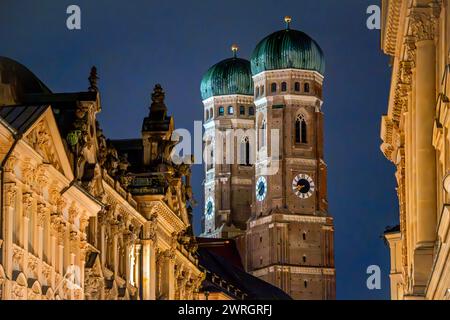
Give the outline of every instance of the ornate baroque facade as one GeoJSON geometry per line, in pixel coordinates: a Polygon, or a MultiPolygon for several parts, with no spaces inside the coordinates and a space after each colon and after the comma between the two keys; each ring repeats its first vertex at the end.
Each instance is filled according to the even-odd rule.
{"type": "Polygon", "coordinates": [[[448,0],[383,0],[382,50],[392,57],[392,80],[387,114],[382,118],[381,137],[383,141],[381,148],[386,158],[393,162],[397,169],[395,176],[398,184],[397,190],[400,210],[400,226],[386,231],[385,236],[389,244],[391,256],[391,299],[450,299],[450,264],[449,254],[450,237],[449,230],[450,224],[449,197],[450,187],[448,175],[450,167],[449,102],[450,40],[450,9],[448,0]]]}
{"type": "Polygon", "coordinates": [[[101,109],[95,68],[91,71],[89,92],[54,94],[27,69],[16,62],[6,58],[0,58],[0,154],[1,168],[0,283],[0,299],[192,299],[203,298],[199,291],[206,274],[198,265],[197,245],[192,233],[191,216],[192,191],[189,184],[190,176],[189,165],[173,165],[168,156],[175,143],[171,139],[174,118],[167,116],[163,92],[160,86],[155,86],[149,117],[144,120],[141,139],[126,142],[106,140],[96,118],[101,109]]]}

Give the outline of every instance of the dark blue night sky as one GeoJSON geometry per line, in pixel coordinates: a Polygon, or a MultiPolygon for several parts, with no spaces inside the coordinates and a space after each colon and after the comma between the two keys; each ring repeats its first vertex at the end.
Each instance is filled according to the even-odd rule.
{"type": "MultiPolygon", "coordinates": [[[[55,92],[82,91],[87,89],[89,69],[95,64],[99,71],[103,111],[99,117],[107,138],[126,138],[139,137],[143,117],[147,115],[151,91],[155,83],[162,83],[167,95],[167,104],[178,128],[193,129],[193,120],[202,120],[202,106],[199,87],[203,73],[214,63],[231,56],[230,45],[236,42],[240,47],[239,56],[249,58],[254,47],[265,36],[284,27],[283,17],[290,14],[293,18],[292,27],[306,32],[320,44],[326,55],[325,112],[326,161],[329,167],[329,194],[330,212],[335,218],[336,233],[335,248],[337,275],[337,294],[339,299],[389,299],[388,275],[389,271],[388,249],[380,238],[386,226],[396,224],[398,216],[393,166],[381,155],[379,133],[381,115],[386,112],[390,77],[389,59],[380,52],[380,32],[366,29],[366,10],[369,5],[379,4],[379,0],[257,0],[229,0],[225,1],[209,0],[158,1],[148,0],[111,1],[107,0],[0,0],[0,55],[15,59],[28,67],[55,92]],[[382,290],[369,291],[366,286],[366,268],[373,264],[381,265],[383,278],[382,290]],[[66,27],[66,8],[71,4],[80,5],[82,12],[82,31],[69,31],[66,27]]],[[[196,230],[199,230],[199,218],[203,208],[202,167],[198,164],[194,169],[194,191],[200,205],[196,208],[196,230]]]]}

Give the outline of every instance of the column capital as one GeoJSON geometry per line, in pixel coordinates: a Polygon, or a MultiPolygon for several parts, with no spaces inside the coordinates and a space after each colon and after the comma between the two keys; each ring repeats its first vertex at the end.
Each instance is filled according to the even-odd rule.
{"type": "Polygon", "coordinates": [[[411,9],[410,16],[410,21],[411,33],[414,38],[416,43],[423,41],[430,40],[434,40],[437,34],[438,30],[438,19],[440,12],[440,2],[432,1],[428,6],[420,7],[415,7],[411,9]]]}

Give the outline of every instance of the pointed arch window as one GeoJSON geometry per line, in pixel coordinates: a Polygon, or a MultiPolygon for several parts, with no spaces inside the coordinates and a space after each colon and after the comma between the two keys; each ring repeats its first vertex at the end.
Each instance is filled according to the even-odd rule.
{"type": "Polygon", "coordinates": [[[281,90],[282,92],[286,92],[287,90],[287,83],[286,82],[282,82],[281,86],[281,90]]]}
{"type": "Polygon", "coordinates": [[[306,144],[307,142],[307,124],[304,116],[300,114],[300,115],[297,116],[295,123],[295,143],[299,144],[301,143],[306,144]]]}
{"type": "Polygon", "coordinates": [[[242,165],[249,166],[251,165],[250,160],[250,144],[249,137],[244,137],[241,142],[240,147],[240,164],[242,165]]]}

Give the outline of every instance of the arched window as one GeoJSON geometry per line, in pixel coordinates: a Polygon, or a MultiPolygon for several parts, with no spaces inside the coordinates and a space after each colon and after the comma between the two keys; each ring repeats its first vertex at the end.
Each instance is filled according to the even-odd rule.
{"type": "Polygon", "coordinates": [[[259,91],[259,87],[255,87],[255,97],[258,98],[260,94],[259,91]]]}
{"type": "Polygon", "coordinates": [[[304,288],[307,288],[308,286],[308,281],[306,280],[304,280],[304,288]]]}
{"type": "Polygon", "coordinates": [[[229,115],[233,115],[234,113],[234,108],[232,106],[228,106],[228,113],[229,115]]]}
{"type": "Polygon", "coordinates": [[[305,83],[304,86],[304,91],[305,93],[309,93],[310,91],[310,84],[309,83],[305,83]]]}
{"type": "Polygon", "coordinates": [[[303,263],[306,263],[307,259],[307,258],[304,254],[302,259],[303,263]]]}
{"type": "Polygon", "coordinates": [[[260,95],[263,96],[264,96],[265,92],[265,88],[263,84],[260,88],[260,95]]]}
{"type": "Polygon", "coordinates": [[[249,116],[254,116],[255,114],[254,107],[250,106],[249,109],[249,116]]]}
{"type": "Polygon", "coordinates": [[[295,123],[295,143],[307,143],[307,124],[304,116],[300,114],[300,115],[297,116],[295,123]]]}
{"type": "Polygon", "coordinates": [[[282,82],[281,86],[281,90],[282,92],[286,92],[287,90],[287,83],[286,82],[282,82]]]}
{"type": "Polygon", "coordinates": [[[262,148],[266,146],[266,120],[263,120],[261,124],[260,130],[259,135],[260,133],[260,143],[259,147],[262,148]]]}
{"type": "Polygon", "coordinates": [[[277,84],[276,83],[272,83],[271,86],[271,92],[274,93],[277,91],[277,84]]]}
{"type": "Polygon", "coordinates": [[[298,92],[300,91],[300,83],[299,82],[295,82],[294,89],[297,93],[298,92]]]}
{"type": "Polygon", "coordinates": [[[209,121],[210,115],[209,114],[209,110],[206,110],[205,117],[206,122],[208,119],[209,121]]]}
{"type": "Polygon", "coordinates": [[[219,116],[223,116],[224,114],[224,108],[225,107],[221,106],[219,108],[218,114],[219,112],[219,116]]]}
{"type": "Polygon", "coordinates": [[[240,115],[245,115],[245,107],[244,106],[240,106],[240,115]]]}
{"type": "Polygon", "coordinates": [[[213,108],[210,108],[210,118],[213,118],[213,108]]]}
{"type": "Polygon", "coordinates": [[[208,171],[214,168],[214,153],[212,144],[211,143],[210,148],[211,148],[208,159],[207,164],[207,171],[208,171]]]}
{"type": "Polygon", "coordinates": [[[304,239],[302,240],[306,240],[306,232],[303,232],[302,238],[304,239]]]}
{"type": "Polygon", "coordinates": [[[240,164],[242,165],[249,166],[250,164],[250,146],[249,137],[244,137],[241,142],[240,147],[240,164]]]}

